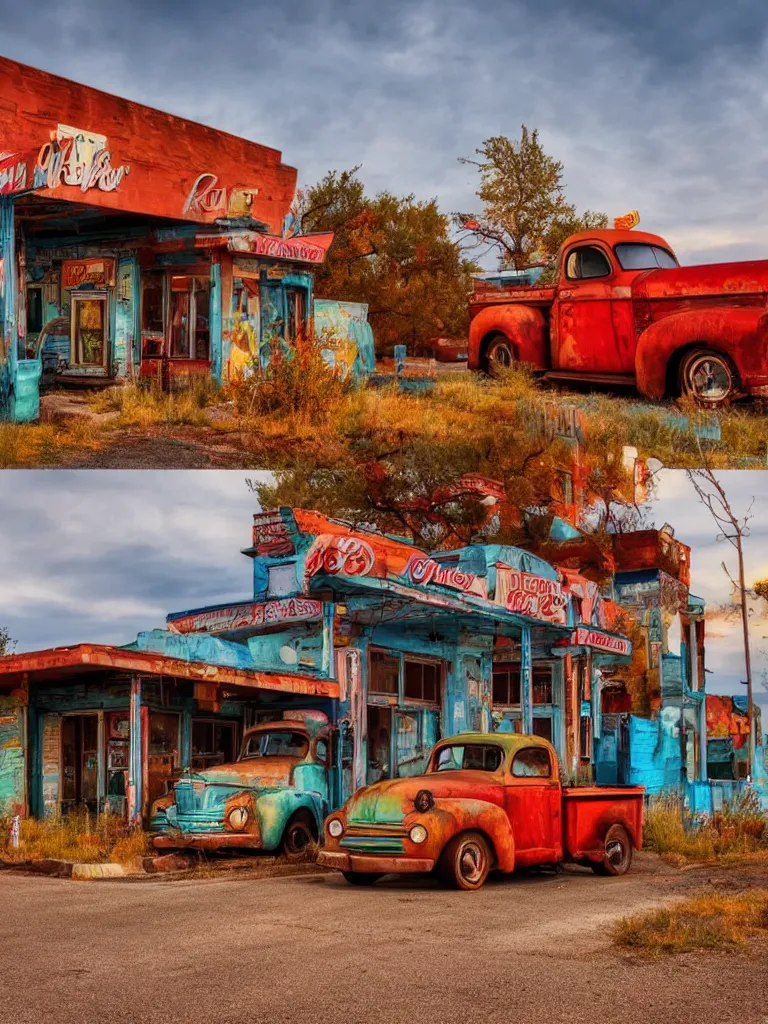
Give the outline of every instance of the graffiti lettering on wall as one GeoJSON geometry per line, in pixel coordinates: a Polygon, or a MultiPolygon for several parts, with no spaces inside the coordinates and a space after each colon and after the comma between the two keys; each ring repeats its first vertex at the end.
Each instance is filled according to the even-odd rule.
{"type": "Polygon", "coordinates": [[[170,631],[181,633],[203,632],[214,634],[270,624],[319,620],[322,616],[322,602],[303,598],[285,598],[262,603],[246,603],[218,608],[182,616],[169,620],[168,627],[170,631]]]}
{"type": "Polygon", "coordinates": [[[22,746],[22,711],[13,697],[0,697],[0,816],[23,813],[24,800],[24,756],[22,746]]]}
{"type": "Polygon", "coordinates": [[[321,535],[314,541],[307,554],[305,565],[305,573],[307,577],[323,572],[331,575],[368,576],[375,564],[375,555],[369,544],[357,538],[328,535],[321,535]]]}
{"type": "MultiPolygon", "coordinates": [[[[551,580],[517,570],[509,570],[503,589],[503,604],[508,611],[554,623],[565,624],[566,618],[567,598],[559,581],[551,580]]],[[[497,570],[500,578],[503,572],[497,570]]],[[[500,596],[497,592],[497,602],[500,596]]]]}
{"type": "Polygon", "coordinates": [[[733,742],[734,749],[740,749],[746,745],[750,729],[748,716],[743,710],[739,709],[732,697],[707,694],[706,702],[707,737],[711,739],[725,739],[730,737],[733,742]]]}
{"type": "Polygon", "coordinates": [[[421,585],[436,584],[485,597],[485,587],[482,580],[473,574],[465,572],[457,568],[444,566],[432,558],[417,556],[413,556],[406,568],[406,574],[412,582],[421,585]]]}
{"type": "Polygon", "coordinates": [[[27,163],[23,158],[17,155],[11,155],[0,158],[0,195],[7,195],[22,191],[26,188],[27,180],[27,163]]]}
{"type": "Polygon", "coordinates": [[[294,546],[289,531],[279,512],[274,512],[254,515],[253,531],[252,535],[254,547],[258,556],[270,555],[275,556],[294,553],[294,546]]]}
{"type": "Polygon", "coordinates": [[[129,170],[127,165],[113,167],[106,137],[59,124],[56,138],[42,146],[38,155],[35,171],[35,186],[43,184],[52,189],[62,185],[77,186],[84,192],[92,188],[107,192],[115,190],[129,170]]]}
{"type": "Polygon", "coordinates": [[[105,192],[114,192],[130,169],[127,165],[113,166],[111,154],[107,147],[107,137],[61,124],[51,138],[40,147],[36,157],[16,154],[0,161],[0,194],[12,194],[45,188],[56,189],[63,185],[79,188],[83,193],[95,188],[105,192]]]}
{"type": "Polygon", "coordinates": [[[183,208],[183,213],[199,213],[208,214],[217,212],[226,213],[227,194],[225,189],[218,186],[218,176],[212,173],[202,173],[196,179],[188,195],[183,208]]]}
{"type": "Polygon", "coordinates": [[[574,632],[572,638],[572,644],[579,646],[588,646],[594,649],[624,656],[628,656],[631,650],[629,641],[622,637],[608,635],[599,631],[579,626],[574,632]]]}

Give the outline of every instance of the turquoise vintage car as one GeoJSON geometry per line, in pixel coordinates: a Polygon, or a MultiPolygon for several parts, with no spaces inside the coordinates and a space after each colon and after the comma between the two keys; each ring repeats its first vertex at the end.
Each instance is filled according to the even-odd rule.
{"type": "Polygon", "coordinates": [[[240,756],[236,762],[208,768],[202,771],[185,770],[167,794],[153,803],[150,826],[157,849],[198,849],[211,850],[241,848],[283,852],[288,858],[300,858],[308,844],[317,840],[329,808],[329,785],[330,729],[326,716],[319,711],[285,712],[282,720],[260,724],[245,731],[240,756]]]}

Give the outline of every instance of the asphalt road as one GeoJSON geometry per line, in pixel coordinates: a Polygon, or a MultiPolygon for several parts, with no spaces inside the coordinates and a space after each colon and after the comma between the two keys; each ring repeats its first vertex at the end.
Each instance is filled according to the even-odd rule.
{"type": "Polygon", "coordinates": [[[602,879],[582,870],[493,880],[477,894],[443,891],[430,881],[385,880],[372,889],[353,889],[335,874],[264,880],[230,879],[77,882],[0,873],[0,1021],[21,1024],[184,1022],[191,1024],[280,1024],[297,1022],[403,1024],[519,1024],[616,1022],[666,1024],[755,1024],[768,1022],[768,961],[765,946],[746,954],[690,954],[650,964],[614,951],[606,933],[615,917],[660,904],[707,880],[690,872],[672,875],[650,860],[622,879],[602,879]]]}

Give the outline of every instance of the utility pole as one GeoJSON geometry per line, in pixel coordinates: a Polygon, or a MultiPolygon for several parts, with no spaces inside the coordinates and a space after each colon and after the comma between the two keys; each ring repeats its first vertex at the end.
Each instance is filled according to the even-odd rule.
{"type": "Polygon", "coordinates": [[[720,530],[717,540],[726,540],[735,548],[738,562],[738,579],[734,580],[725,563],[721,563],[723,570],[738,593],[742,624],[747,694],[747,713],[749,726],[748,741],[748,762],[747,781],[751,781],[754,766],[755,748],[755,731],[752,675],[747,598],[750,591],[745,581],[743,538],[749,535],[748,523],[752,516],[752,502],[743,516],[739,517],[733,510],[722,485],[715,475],[699,442],[699,450],[704,468],[687,471],[688,477],[695,489],[700,500],[709,511],[720,530]]]}

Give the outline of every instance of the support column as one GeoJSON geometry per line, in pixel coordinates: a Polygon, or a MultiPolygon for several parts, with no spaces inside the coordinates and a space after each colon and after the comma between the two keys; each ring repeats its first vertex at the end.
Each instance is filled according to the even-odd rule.
{"type": "Polygon", "coordinates": [[[131,680],[130,701],[130,738],[128,784],[128,823],[134,823],[140,821],[143,799],[142,738],[141,695],[142,686],[140,676],[133,676],[131,680]]]}
{"type": "Polygon", "coordinates": [[[226,368],[223,349],[221,266],[218,255],[214,254],[210,272],[210,312],[209,319],[210,333],[209,337],[211,369],[212,376],[217,384],[224,383],[226,368]]]}
{"type": "Polygon", "coordinates": [[[326,678],[336,679],[336,670],[334,652],[334,623],[336,606],[335,602],[323,602],[323,633],[322,656],[322,671],[326,678]]]}
{"type": "Polygon", "coordinates": [[[15,208],[13,198],[8,196],[0,196],[0,419],[10,420],[13,416],[13,406],[12,393],[16,374],[17,352],[17,331],[16,316],[18,277],[16,261],[14,217],[15,208]]]}
{"type": "Polygon", "coordinates": [[[706,784],[708,780],[707,748],[707,727],[706,704],[706,693],[702,693],[699,708],[699,766],[698,781],[706,784]]]}
{"type": "Polygon", "coordinates": [[[529,735],[533,733],[533,697],[532,693],[533,681],[532,648],[530,627],[523,626],[521,636],[521,716],[523,733],[529,735]]]}

